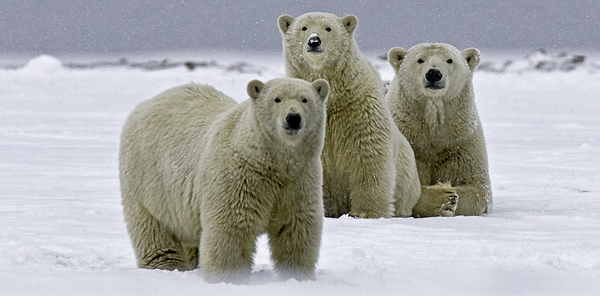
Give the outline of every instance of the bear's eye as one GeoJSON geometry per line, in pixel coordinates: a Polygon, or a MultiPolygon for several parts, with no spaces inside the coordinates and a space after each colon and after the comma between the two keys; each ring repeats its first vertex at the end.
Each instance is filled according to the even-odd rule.
{"type": "Polygon", "coordinates": [[[307,29],[307,27],[302,27],[302,31],[306,31],[307,29]]]}
{"type": "Polygon", "coordinates": [[[328,32],[332,31],[331,30],[330,26],[329,28],[328,26],[325,30],[328,32]]]}
{"type": "Polygon", "coordinates": [[[419,65],[420,64],[424,63],[424,60],[420,59],[418,61],[419,65]]]}
{"type": "Polygon", "coordinates": [[[448,64],[452,64],[453,60],[452,59],[448,59],[447,62],[448,64]]]}
{"type": "Polygon", "coordinates": [[[308,101],[305,97],[303,100],[302,98],[302,103],[307,103],[308,101]]]}
{"type": "Polygon", "coordinates": [[[281,99],[279,98],[275,98],[274,102],[275,100],[275,103],[280,103],[281,101],[281,99]]]}

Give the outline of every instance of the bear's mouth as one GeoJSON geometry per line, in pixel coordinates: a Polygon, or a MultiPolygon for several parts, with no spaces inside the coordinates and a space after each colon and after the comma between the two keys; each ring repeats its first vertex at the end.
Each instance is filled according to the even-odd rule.
{"type": "Polygon", "coordinates": [[[295,135],[299,133],[299,130],[289,128],[285,127],[284,129],[285,133],[291,135],[295,135]]]}
{"type": "Polygon", "coordinates": [[[284,125],[283,128],[284,133],[290,136],[295,136],[299,134],[302,129],[302,127],[292,127],[288,125],[284,125]]]}
{"type": "Polygon", "coordinates": [[[323,52],[323,50],[319,48],[313,48],[309,47],[307,50],[307,52],[315,54],[319,54],[323,52]]]}
{"type": "Polygon", "coordinates": [[[440,90],[446,87],[445,86],[445,85],[441,83],[427,83],[425,86],[426,89],[435,90],[440,90]]]}

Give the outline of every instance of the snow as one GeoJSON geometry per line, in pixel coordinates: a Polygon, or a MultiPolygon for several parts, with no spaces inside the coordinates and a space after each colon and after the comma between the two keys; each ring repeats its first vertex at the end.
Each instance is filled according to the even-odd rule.
{"type": "MultiPolygon", "coordinates": [[[[136,104],[170,87],[193,81],[213,85],[239,101],[246,99],[246,84],[253,79],[266,80],[284,76],[282,53],[214,53],[191,54],[195,61],[208,61],[207,65],[190,71],[182,66],[154,72],[125,66],[95,67],[80,69],[68,68],[64,59],[41,55],[17,69],[0,69],[0,225],[0,280],[4,295],[152,295],[190,293],[205,295],[502,295],[594,295],[600,288],[600,101],[600,72],[596,62],[588,59],[573,70],[538,71],[524,58],[497,71],[477,71],[474,81],[478,107],[486,135],[494,199],[493,213],[482,217],[360,220],[344,216],[338,219],[325,219],[320,259],[315,282],[279,281],[273,271],[265,237],[259,238],[252,285],[206,284],[197,271],[179,272],[137,269],[123,220],[119,189],[117,156],[120,131],[126,117],[136,104]]],[[[487,56],[483,50],[483,62],[504,66],[509,55],[487,56]]],[[[384,79],[392,79],[392,67],[372,56],[384,79]]]]}

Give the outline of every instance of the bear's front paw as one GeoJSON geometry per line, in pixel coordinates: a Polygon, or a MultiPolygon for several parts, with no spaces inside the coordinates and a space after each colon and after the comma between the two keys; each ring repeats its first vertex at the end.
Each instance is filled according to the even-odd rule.
{"type": "Polygon", "coordinates": [[[421,196],[417,204],[413,209],[413,216],[418,217],[432,217],[436,216],[451,217],[455,216],[459,197],[455,189],[447,183],[439,183],[435,185],[423,187],[421,196]]]}
{"type": "Polygon", "coordinates": [[[446,190],[444,191],[445,197],[441,199],[447,201],[441,205],[443,206],[440,209],[440,216],[449,217],[453,217],[456,215],[456,211],[458,202],[458,196],[455,190],[453,189],[451,190],[446,190]]]}
{"type": "Polygon", "coordinates": [[[287,269],[289,270],[278,270],[278,275],[281,280],[285,281],[290,279],[294,279],[298,281],[312,281],[316,280],[316,278],[314,270],[293,270],[287,269]]]}
{"type": "Polygon", "coordinates": [[[356,218],[374,219],[383,218],[388,218],[381,214],[370,212],[359,212],[351,211],[349,214],[349,216],[356,218]]]}

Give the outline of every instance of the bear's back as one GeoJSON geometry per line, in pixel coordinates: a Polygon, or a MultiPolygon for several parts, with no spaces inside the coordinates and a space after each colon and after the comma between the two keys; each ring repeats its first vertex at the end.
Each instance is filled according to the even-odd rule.
{"type": "Polygon", "coordinates": [[[211,117],[227,111],[237,105],[235,101],[213,87],[208,85],[202,85],[192,83],[172,88],[161,93],[151,99],[141,103],[135,109],[130,117],[141,115],[151,116],[156,120],[162,119],[165,120],[171,120],[173,115],[177,115],[178,118],[186,117],[191,120],[199,119],[204,122],[205,117],[211,117]]]}
{"type": "MultiPolygon", "coordinates": [[[[163,92],[149,100],[140,103],[130,115],[124,127],[123,133],[141,133],[145,135],[154,134],[160,134],[164,136],[172,135],[182,141],[197,137],[205,132],[207,127],[215,120],[217,116],[236,106],[237,102],[211,86],[192,83],[172,88],[163,92]]],[[[133,135],[128,135],[128,140],[133,135]]]]}
{"type": "MultiPolygon", "coordinates": [[[[161,207],[156,205],[167,204],[178,205],[189,195],[184,192],[191,184],[184,176],[190,175],[198,164],[207,143],[203,138],[208,131],[211,124],[222,114],[238,105],[234,100],[210,86],[193,84],[188,84],[170,89],[138,105],[128,118],[122,132],[120,156],[121,186],[125,192],[137,192],[146,198],[139,201],[159,219],[171,220],[179,215],[168,211],[177,211],[177,206],[161,207]]],[[[128,194],[124,194],[124,202],[127,202],[128,194]]],[[[178,224],[183,221],[171,221],[170,223],[178,224]]]]}

